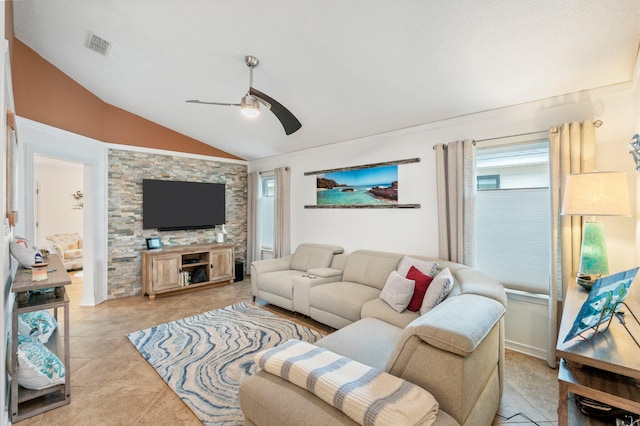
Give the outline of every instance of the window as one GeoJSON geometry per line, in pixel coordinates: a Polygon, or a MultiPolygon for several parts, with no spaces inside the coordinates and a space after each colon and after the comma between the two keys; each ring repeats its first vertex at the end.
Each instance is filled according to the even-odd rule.
{"type": "Polygon", "coordinates": [[[259,246],[262,251],[272,251],[274,248],[274,208],[275,180],[273,174],[263,174],[261,176],[259,206],[259,246]]]}
{"type": "Polygon", "coordinates": [[[548,139],[516,140],[504,138],[479,143],[477,147],[477,161],[478,189],[476,203],[476,233],[474,266],[495,277],[507,288],[542,294],[548,294],[550,266],[550,209],[548,139]]]}

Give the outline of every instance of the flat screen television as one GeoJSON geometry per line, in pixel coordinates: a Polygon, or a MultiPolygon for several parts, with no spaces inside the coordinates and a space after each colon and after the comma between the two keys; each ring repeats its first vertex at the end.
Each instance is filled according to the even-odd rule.
{"type": "Polygon", "coordinates": [[[143,179],[143,229],[156,228],[160,231],[211,228],[225,223],[226,214],[225,207],[225,183],[212,183],[143,179]]]}

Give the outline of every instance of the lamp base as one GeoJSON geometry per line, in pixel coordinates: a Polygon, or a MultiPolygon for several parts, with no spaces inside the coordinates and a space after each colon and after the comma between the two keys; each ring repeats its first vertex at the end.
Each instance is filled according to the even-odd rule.
{"type": "Polygon", "coordinates": [[[605,241],[604,224],[599,221],[585,221],[583,224],[583,233],[578,277],[583,276],[595,276],[597,277],[609,275],[608,266],[608,261],[605,241]]]}

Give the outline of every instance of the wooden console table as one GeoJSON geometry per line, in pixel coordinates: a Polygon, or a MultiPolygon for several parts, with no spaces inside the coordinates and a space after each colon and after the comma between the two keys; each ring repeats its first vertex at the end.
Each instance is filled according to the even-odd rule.
{"type": "Polygon", "coordinates": [[[52,254],[47,258],[49,269],[56,270],[47,273],[47,279],[42,281],[31,281],[30,271],[19,266],[10,291],[16,293],[16,299],[13,306],[11,334],[11,422],[17,422],[71,402],[71,367],[69,361],[69,301],[64,286],[71,284],[71,279],[58,255],[52,254]],[[58,308],[64,308],[63,331],[58,326],[45,345],[54,352],[64,364],[65,374],[65,383],[40,390],[25,389],[18,384],[18,362],[17,358],[18,344],[18,314],[29,312],[52,309],[55,317],[58,321],[58,308]],[[54,292],[38,294],[28,294],[31,290],[36,290],[54,287],[54,292]]]}
{"type": "MultiPolygon", "coordinates": [[[[574,404],[568,404],[569,393],[580,395],[640,415],[640,348],[614,315],[608,330],[587,340],[577,337],[563,344],[562,341],[568,333],[588,293],[573,281],[567,289],[556,351],[557,357],[561,358],[558,371],[559,391],[558,425],[604,425],[605,423],[583,415],[574,404]]],[[[626,323],[636,339],[640,340],[640,329],[628,311],[625,315],[626,323]]],[[[625,302],[636,315],[640,316],[640,305],[629,295],[625,302]]],[[[622,312],[627,309],[622,305],[622,312]]]]}
{"type": "Polygon", "coordinates": [[[150,300],[154,300],[156,295],[160,294],[191,290],[208,286],[230,284],[234,283],[234,244],[213,243],[211,244],[196,244],[180,246],[166,246],[162,249],[142,250],[142,265],[141,278],[143,295],[148,294],[150,300]],[[204,273],[201,281],[195,282],[191,279],[197,268],[204,273]]]}

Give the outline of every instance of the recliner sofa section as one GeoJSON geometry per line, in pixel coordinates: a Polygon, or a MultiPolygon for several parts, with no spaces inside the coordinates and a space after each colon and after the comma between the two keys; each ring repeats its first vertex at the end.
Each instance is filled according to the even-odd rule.
{"type": "Polygon", "coordinates": [[[345,259],[342,246],[308,243],[299,245],[293,254],[279,258],[251,262],[251,273],[252,295],[274,305],[309,316],[309,290],[315,286],[340,280],[342,276],[342,265],[345,259]]]}

